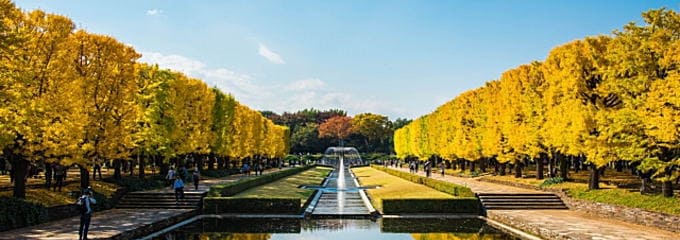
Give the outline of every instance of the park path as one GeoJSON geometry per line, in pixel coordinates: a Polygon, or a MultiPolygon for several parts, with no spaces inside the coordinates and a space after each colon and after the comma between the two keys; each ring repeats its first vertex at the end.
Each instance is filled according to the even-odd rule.
{"type": "MultiPolygon", "coordinates": [[[[525,231],[537,233],[544,239],[589,239],[628,239],[661,240],[680,239],[680,234],[659,229],[591,215],[582,212],[571,210],[487,210],[487,218],[508,224],[525,231]]],[[[530,193],[539,191],[520,188],[499,184],[478,181],[474,178],[466,178],[447,175],[443,177],[439,174],[432,173],[433,178],[469,187],[474,193],[530,193]]],[[[407,172],[409,168],[391,168],[407,172]]],[[[418,175],[425,176],[425,172],[419,171],[418,175]]]]}
{"type": "MultiPolygon", "coordinates": [[[[88,239],[129,239],[131,232],[150,225],[156,225],[161,224],[170,225],[177,221],[184,219],[192,215],[195,209],[112,209],[94,213],[91,222],[88,239]]],[[[46,223],[38,225],[2,232],[0,232],[0,239],[4,240],[17,239],[78,239],[79,216],[46,223]]],[[[212,185],[236,181],[245,177],[241,173],[223,178],[213,179],[207,179],[200,182],[198,191],[194,190],[193,184],[187,184],[186,188],[186,192],[195,192],[204,193],[208,191],[212,185]]],[[[164,192],[175,192],[168,188],[154,190],[144,191],[153,193],[164,192]]],[[[265,174],[278,171],[280,170],[274,168],[265,170],[265,174]]]]}

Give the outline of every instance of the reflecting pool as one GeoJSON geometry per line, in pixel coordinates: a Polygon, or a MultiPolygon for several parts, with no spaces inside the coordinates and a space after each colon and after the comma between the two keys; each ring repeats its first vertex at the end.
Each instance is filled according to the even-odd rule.
{"type": "Polygon", "coordinates": [[[344,239],[359,240],[406,239],[429,240],[460,239],[518,239],[488,225],[481,219],[395,219],[387,218],[374,221],[363,219],[314,219],[310,220],[290,219],[204,219],[189,224],[154,239],[166,239],[170,240],[179,239],[199,239],[203,240],[212,239],[247,240],[290,239],[318,240],[325,239],[337,240],[344,239]]]}

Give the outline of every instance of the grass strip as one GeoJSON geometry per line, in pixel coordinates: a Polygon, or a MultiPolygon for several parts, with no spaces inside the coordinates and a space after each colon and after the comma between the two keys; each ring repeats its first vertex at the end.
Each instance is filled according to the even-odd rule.
{"type": "Polygon", "coordinates": [[[367,192],[370,196],[373,207],[382,212],[383,211],[382,202],[383,199],[454,199],[454,196],[436,190],[431,188],[402,179],[371,167],[359,167],[357,168],[352,168],[352,170],[360,182],[362,186],[371,186],[378,185],[381,187],[374,189],[368,189],[367,192]]]}
{"type": "Polygon", "coordinates": [[[332,170],[332,168],[324,167],[316,167],[295,175],[288,177],[263,185],[246,190],[233,196],[237,198],[299,198],[304,201],[311,196],[314,191],[313,189],[307,189],[299,188],[300,185],[319,185],[323,180],[332,170]]]}

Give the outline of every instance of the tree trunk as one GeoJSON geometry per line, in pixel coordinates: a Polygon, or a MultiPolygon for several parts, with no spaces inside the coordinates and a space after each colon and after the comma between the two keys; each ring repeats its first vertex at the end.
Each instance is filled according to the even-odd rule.
{"type": "Polygon", "coordinates": [[[27,169],[29,162],[22,158],[22,157],[12,153],[13,161],[11,161],[12,165],[12,173],[9,174],[14,174],[14,182],[13,197],[18,198],[24,199],[26,191],[26,181],[27,169]]]}
{"type": "Polygon", "coordinates": [[[470,170],[471,172],[475,172],[476,170],[476,161],[471,161],[470,164],[470,170]]]}
{"type": "Polygon", "coordinates": [[[126,161],[129,165],[128,164],[129,175],[132,176],[134,175],[134,170],[135,162],[133,161],[126,161]]]}
{"type": "Polygon", "coordinates": [[[670,181],[666,181],[662,182],[662,193],[664,197],[673,197],[673,190],[672,181],[668,180],[670,181]]]}
{"type": "Polygon", "coordinates": [[[567,158],[566,160],[565,156],[562,156],[560,160],[560,177],[565,180],[569,179],[568,178],[568,172],[569,168],[567,158]]]}
{"type": "Polygon", "coordinates": [[[521,163],[516,163],[515,166],[515,172],[514,177],[517,178],[521,178],[522,176],[522,168],[521,163]]]}
{"type": "Polygon", "coordinates": [[[121,171],[122,165],[122,160],[118,159],[116,159],[113,161],[114,169],[114,179],[118,180],[122,179],[121,171]]]}
{"type": "Polygon", "coordinates": [[[536,161],[536,168],[537,166],[536,173],[536,179],[544,179],[543,172],[544,165],[543,163],[544,159],[542,154],[541,153],[541,157],[537,158],[536,161]]]}
{"type": "Polygon", "coordinates": [[[556,177],[555,165],[556,157],[554,154],[553,157],[549,158],[549,163],[548,161],[549,166],[548,167],[549,173],[549,177],[552,178],[556,177]]]}
{"type": "Polygon", "coordinates": [[[506,174],[506,165],[507,165],[506,163],[502,163],[501,165],[500,163],[500,175],[503,176],[506,174]]]}
{"type": "Polygon", "coordinates": [[[665,171],[667,179],[664,181],[662,183],[662,195],[665,197],[673,197],[674,193],[673,194],[673,189],[672,180],[674,179],[671,179],[672,171],[668,170],[665,171]]]}
{"type": "Polygon", "coordinates": [[[623,161],[619,161],[621,160],[615,162],[615,166],[616,172],[622,172],[623,170],[623,161]]]}
{"type": "Polygon", "coordinates": [[[596,189],[600,189],[599,184],[599,174],[600,172],[598,168],[593,164],[591,164],[591,169],[589,181],[588,188],[592,190],[596,189]]]}
{"type": "Polygon", "coordinates": [[[139,171],[138,176],[140,179],[144,179],[145,177],[145,160],[138,155],[138,159],[139,171]]]}
{"type": "Polygon", "coordinates": [[[465,170],[465,164],[466,160],[462,159],[460,159],[459,162],[460,162],[461,172],[464,172],[465,170]]]}
{"type": "MultiPolygon", "coordinates": [[[[225,163],[225,158],[221,157],[215,157],[216,161],[217,169],[224,169],[225,163]]],[[[209,159],[208,161],[210,161],[209,159]]]]}
{"type": "Polygon", "coordinates": [[[494,172],[496,175],[500,175],[499,164],[496,160],[492,158],[491,160],[490,160],[494,167],[494,172]]]}
{"type": "Polygon", "coordinates": [[[215,159],[214,157],[210,157],[207,162],[207,169],[209,170],[213,170],[214,168],[215,159]]]}
{"type": "Polygon", "coordinates": [[[159,166],[159,173],[164,179],[169,170],[169,165],[163,161],[161,159],[159,166]]]}
{"type": "Polygon", "coordinates": [[[90,185],[89,172],[86,166],[78,165],[78,166],[80,170],[80,188],[84,190],[85,189],[87,189],[90,185]]]}
{"type": "Polygon", "coordinates": [[[640,193],[642,194],[650,192],[649,186],[650,182],[650,178],[649,178],[645,176],[641,176],[641,182],[640,193]]]}
{"type": "Polygon", "coordinates": [[[487,168],[487,166],[488,162],[486,158],[481,158],[480,161],[480,171],[483,172],[481,173],[486,172],[487,168]]]}

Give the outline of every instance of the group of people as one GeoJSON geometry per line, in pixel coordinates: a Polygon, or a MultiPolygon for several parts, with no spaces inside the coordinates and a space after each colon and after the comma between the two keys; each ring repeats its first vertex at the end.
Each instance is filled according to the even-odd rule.
{"type": "Polygon", "coordinates": [[[171,187],[175,192],[176,203],[179,203],[179,200],[184,200],[184,189],[185,185],[184,181],[189,180],[193,181],[194,186],[197,191],[201,177],[199,168],[195,167],[190,179],[188,179],[189,176],[187,168],[183,166],[175,172],[174,167],[170,168],[166,176],[166,180],[171,187]]]}
{"type": "MultiPolygon", "coordinates": [[[[434,166],[434,161],[429,160],[424,163],[423,168],[427,177],[431,177],[431,174],[434,166]]],[[[409,172],[412,173],[417,173],[419,168],[420,162],[418,161],[410,161],[409,164],[409,172]]],[[[445,175],[446,164],[442,161],[438,163],[438,167],[440,171],[441,177],[444,177],[445,175]]],[[[394,164],[395,166],[400,164],[394,164]]]]}
{"type": "Polygon", "coordinates": [[[45,187],[48,189],[52,188],[53,191],[57,191],[61,192],[61,190],[64,185],[64,181],[66,178],[67,168],[61,165],[57,164],[51,164],[45,163],[45,187]],[[52,180],[54,180],[54,184],[52,184],[52,180]]]}
{"type": "Polygon", "coordinates": [[[258,162],[258,163],[253,164],[252,168],[249,163],[245,162],[242,166],[240,170],[241,173],[245,176],[249,176],[251,175],[251,171],[254,171],[255,172],[255,176],[262,175],[264,171],[265,168],[263,164],[258,162]]]}

